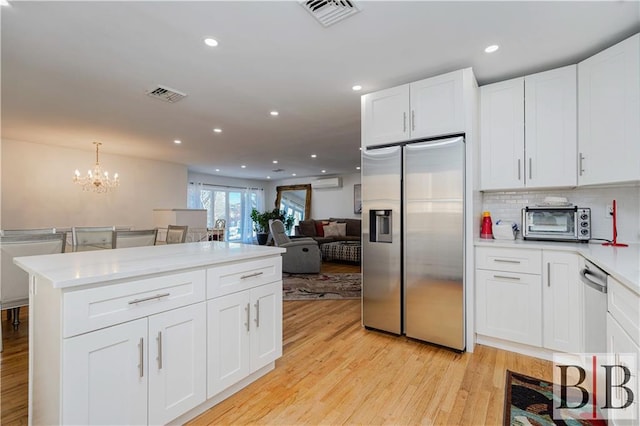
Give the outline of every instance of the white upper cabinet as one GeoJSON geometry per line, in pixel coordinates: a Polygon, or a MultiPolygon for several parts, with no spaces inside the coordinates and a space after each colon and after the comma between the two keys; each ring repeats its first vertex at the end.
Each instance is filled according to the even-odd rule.
{"type": "Polygon", "coordinates": [[[576,65],[565,67],[481,87],[481,186],[483,190],[498,190],[502,189],[564,187],[576,186],[576,65]]]}
{"type": "Polygon", "coordinates": [[[544,187],[568,187],[577,185],[576,163],[577,129],[577,112],[576,65],[569,66],[532,75],[525,77],[525,179],[525,186],[529,188],[544,187]]]}
{"type": "Polygon", "coordinates": [[[578,64],[579,136],[579,153],[578,184],[583,185],[635,181],[640,180],[640,34],[637,34],[583,61],[578,64]]]}
{"type": "Polygon", "coordinates": [[[361,96],[361,115],[362,137],[363,147],[379,145],[387,143],[397,142],[409,139],[410,135],[409,130],[409,84],[396,87],[361,96]]]}
{"type": "Polygon", "coordinates": [[[411,139],[416,139],[461,132],[465,130],[463,95],[463,71],[456,71],[435,77],[422,80],[410,84],[411,124],[411,139]]]}
{"type": "Polygon", "coordinates": [[[524,186],[523,173],[524,139],[524,77],[480,87],[481,109],[480,113],[481,121],[481,139],[480,153],[481,183],[482,189],[493,189],[516,188],[524,186]]]}
{"type": "Polygon", "coordinates": [[[461,70],[361,96],[362,148],[372,146],[461,132],[465,131],[463,85],[465,70],[461,70]]]}

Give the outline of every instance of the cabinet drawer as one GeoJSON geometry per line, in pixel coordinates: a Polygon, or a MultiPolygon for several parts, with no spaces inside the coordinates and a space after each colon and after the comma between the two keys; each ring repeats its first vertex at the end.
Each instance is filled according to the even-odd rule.
{"type": "Polygon", "coordinates": [[[205,270],[199,270],[126,282],[64,293],[63,298],[63,337],[68,337],[161,312],[205,300],[205,270]]]}
{"type": "Polygon", "coordinates": [[[635,293],[609,275],[607,282],[608,288],[608,310],[621,326],[631,337],[637,345],[640,345],[640,295],[635,293]]]}
{"type": "Polygon", "coordinates": [[[511,272],[533,274],[541,274],[541,267],[542,261],[541,250],[509,248],[476,247],[476,267],[479,269],[484,269],[511,272]]]}
{"type": "Polygon", "coordinates": [[[213,268],[207,269],[207,298],[209,299],[241,291],[261,285],[276,281],[282,280],[282,267],[281,256],[249,261],[245,261],[213,268]]]}

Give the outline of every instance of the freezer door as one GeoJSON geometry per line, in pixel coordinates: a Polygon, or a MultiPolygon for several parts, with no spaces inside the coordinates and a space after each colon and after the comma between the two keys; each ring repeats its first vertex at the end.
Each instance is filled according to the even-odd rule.
{"type": "Polygon", "coordinates": [[[401,335],[401,225],[400,199],[401,191],[401,147],[393,147],[364,151],[362,156],[362,309],[364,326],[401,335]]]}
{"type": "Polygon", "coordinates": [[[404,156],[404,210],[405,214],[404,233],[404,273],[405,291],[404,308],[405,334],[410,337],[459,350],[465,349],[464,328],[464,297],[463,293],[464,247],[464,138],[456,138],[439,141],[406,145],[404,156]]]}

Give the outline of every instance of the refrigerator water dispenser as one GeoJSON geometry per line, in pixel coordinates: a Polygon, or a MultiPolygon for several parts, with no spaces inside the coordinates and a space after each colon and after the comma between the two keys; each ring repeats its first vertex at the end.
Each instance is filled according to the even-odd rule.
{"type": "Polygon", "coordinates": [[[377,242],[392,243],[392,210],[370,210],[370,228],[370,242],[377,242]]]}

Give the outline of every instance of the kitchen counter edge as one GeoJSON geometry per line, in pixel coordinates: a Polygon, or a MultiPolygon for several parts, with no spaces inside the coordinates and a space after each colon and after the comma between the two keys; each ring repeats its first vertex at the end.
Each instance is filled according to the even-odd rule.
{"type": "Polygon", "coordinates": [[[69,288],[89,285],[109,281],[134,278],[149,275],[209,266],[238,261],[274,256],[287,252],[283,248],[224,242],[198,242],[190,243],[80,252],[22,257],[15,257],[14,263],[30,274],[39,276],[51,282],[53,288],[69,288]]]}

